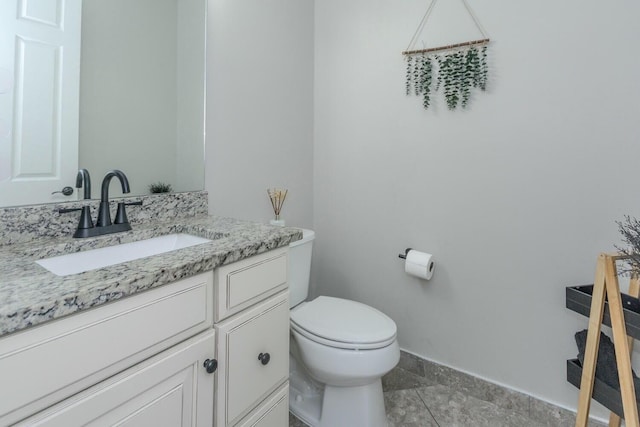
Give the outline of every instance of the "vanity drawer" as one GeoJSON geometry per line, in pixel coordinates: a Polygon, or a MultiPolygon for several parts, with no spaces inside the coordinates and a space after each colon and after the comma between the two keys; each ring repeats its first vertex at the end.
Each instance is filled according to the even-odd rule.
{"type": "Polygon", "coordinates": [[[288,292],[283,292],[235,317],[216,326],[218,337],[218,359],[217,406],[216,415],[218,427],[234,425],[261,401],[287,381],[289,373],[289,315],[288,292]]]}
{"type": "Polygon", "coordinates": [[[216,307],[215,320],[220,321],[258,302],[287,288],[288,256],[288,247],[284,247],[262,254],[251,257],[216,269],[215,276],[216,307]]]}
{"type": "Polygon", "coordinates": [[[211,327],[213,315],[213,273],[209,272],[166,285],[108,304],[38,326],[0,339],[0,377],[10,392],[0,398],[0,425],[10,424],[28,415],[51,405],[179,342],[211,327]]]}
{"type": "Polygon", "coordinates": [[[287,382],[281,389],[275,392],[259,406],[259,408],[240,422],[236,427],[281,427],[289,425],[289,388],[287,382]]]}

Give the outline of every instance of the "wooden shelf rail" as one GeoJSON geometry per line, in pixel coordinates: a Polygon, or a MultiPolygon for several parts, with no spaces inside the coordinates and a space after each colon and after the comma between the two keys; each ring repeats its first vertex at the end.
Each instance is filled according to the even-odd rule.
{"type": "Polygon", "coordinates": [[[487,45],[490,41],[489,37],[484,39],[476,40],[459,43],[442,46],[438,47],[428,48],[416,50],[407,50],[402,52],[403,55],[410,55],[427,53],[443,51],[455,49],[462,47],[481,45],[487,45]]]}

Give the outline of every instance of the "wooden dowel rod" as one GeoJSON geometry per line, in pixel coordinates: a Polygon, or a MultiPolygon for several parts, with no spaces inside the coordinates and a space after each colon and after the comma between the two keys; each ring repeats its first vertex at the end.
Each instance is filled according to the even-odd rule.
{"type": "Polygon", "coordinates": [[[611,257],[607,257],[606,264],[606,292],[609,304],[612,332],[620,385],[625,423],[626,427],[640,427],[640,422],[637,405],[630,358],[630,352],[623,311],[622,302],[615,263],[615,260],[611,257]]]}
{"type": "Polygon", "coordinates": [[[409,55],[416,54],[433,52],[449,50],[454,49],[460,47],[471,46],[490,43],[490,39],[486,39],[476,40],[443,46],[423,49],[417,50],[403,51],[402,54],[405,55],[409,55]]]}
{"type": "Polygon", "coordinates": [[[631,258],[631,255],[630,255],[623,253],[607,253],[608,257],[609,256],[615,261],[623,260],[631,258]]]}
{"type": "Polygon", "coordinates": [[[603,316],[605,303],[605,296],[607,295],[606,282],[606,255],[600,254],[598,257],[590,310],[589,323],[585,348],[584,359],[579,395],[578,406],[575,427],[587,427],[590,407],[595,376],[597,356],[600,342],[600,338],[601,324],[603,316]]]}
{"type": "MultiPolygon", "coordinates": [[[[636,273],[632,273],[632,276],[630,280],[628,295],[638,298],[640,295],[640,281],[636,273]]],[[[615,413],[611,411],[610,415],[608,427],[621,427],[621,417],[615,413]]],[[[634,337],[627,337],[630,355],[632,353],[634,344],[634,337]]]]}

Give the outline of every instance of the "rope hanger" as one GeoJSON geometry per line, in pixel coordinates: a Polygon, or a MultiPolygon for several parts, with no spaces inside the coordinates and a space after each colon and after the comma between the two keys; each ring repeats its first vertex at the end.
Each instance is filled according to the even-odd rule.
{"type": "Polygon", "coordinates": [[[430,48],[420,49],[414,49],[414,48],[419,36],[422,32],[438,0],[432,0],[432,1],[427,10],[413,36],[406,50],[401,53],[404,55],[410,55],[417,54],[450,50],[462,47],[484,45],[488,44],[491,41],[471,8],[466,0],[462,0],[463,3],[467,11],[473,20],[477,28],[480,32],[483,38],[476,40],[430,48]]]}

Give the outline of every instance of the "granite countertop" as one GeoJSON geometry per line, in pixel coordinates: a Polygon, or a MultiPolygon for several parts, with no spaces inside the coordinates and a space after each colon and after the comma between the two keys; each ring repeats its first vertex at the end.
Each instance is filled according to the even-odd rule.
{"type": "Polygon", "coordinates": [[[102,304],[187,277],[264,252],[287,245],[291,242],[302,238],[302,231],[296,228],[278,227],[257,223],[213,216],[205,216],[188,219],[180,219],[173,223],[155,223],[134,226],[132,231],[85,239],[75,239],[71,237],[41,239],[36,241],[3,247],[0,252],[0,336],[102,304]],[[57,276],[34,262],[40,259],[85,250],[146,239],[173,233],[186,233],[212,239],[210,242],[166,253],[64,277],[57,276]]]}

